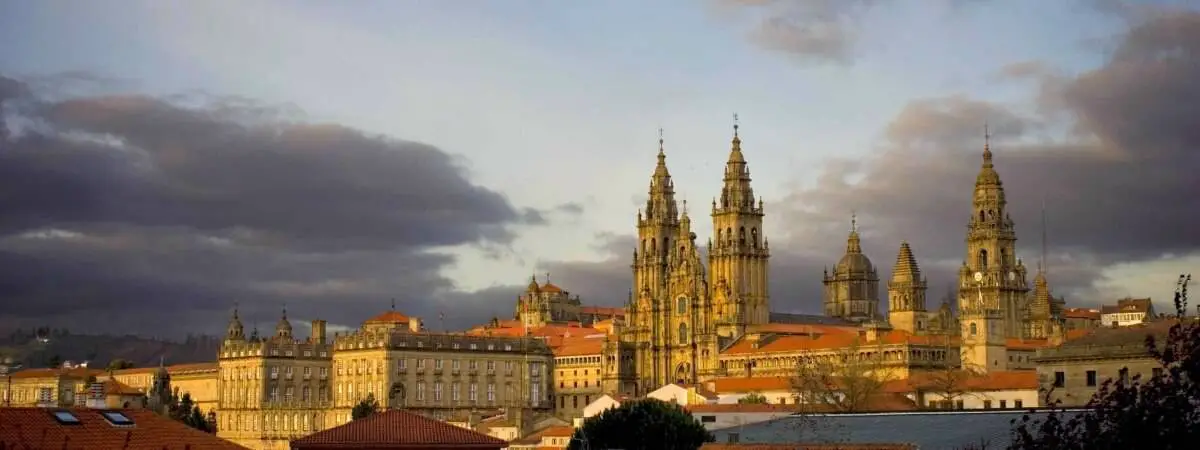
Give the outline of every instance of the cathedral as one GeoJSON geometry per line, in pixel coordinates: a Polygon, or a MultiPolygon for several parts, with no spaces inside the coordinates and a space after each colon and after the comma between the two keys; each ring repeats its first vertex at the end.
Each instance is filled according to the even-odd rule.
{"type": "Polygon", "coordinates": [[[627,301],[624,326],[605,342],[603,353],[603,381],[605,391],[636,395],[669,383],[694,384],[725,376],[721,352],[746,336],[759,334],[781,321],[790,325],[819,324],[866,330],[902,330],[907,336],[944,335],[962,347],[956,363],[983,371],[1008,369],[1003,352],[1015,341],[1061,339],[1063,300],[1051,296],[1043,267],[1039,267],[1032,291],[1027,284],[1027,269],[1015,252],[1016,235],[1000,178],[993,165],[989,142],[985,142],[981,166],[972,195],[964,260],[957,281],[957,310],[948,299],[931,312],[926,305],[927,279],[923,277],[911,245],[901,242],[893,273],[885,288],[887,311],[881,310],[878,269],[863,252],[856,219],[852,219],[844,257],[824,275],[823,317],[771,313],[768,276],[769,244],[763,227],[764,201],[754,196],[750,174],[736,123],[718,198],[713,200],[710,213],[714,235],[706,243],[707,262],[703,259],[686,202],[677,202],[661,137],[645,206],[638,211],[636,222],[638,241],[630,263],[634,282],[627,301]]]}

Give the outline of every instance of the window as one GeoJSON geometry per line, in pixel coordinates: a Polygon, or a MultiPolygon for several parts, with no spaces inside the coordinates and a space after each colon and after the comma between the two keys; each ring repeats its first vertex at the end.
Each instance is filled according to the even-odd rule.
{"type": "Polygon", "coordinates": [[[1017,408],[1022,408],[1023,406],[1023,401],[1018,399],[1019,400],[1014,400],[1014,407],[1017,408]]]}
{"type": "Polygon", "coordinates": [[[401,371],[406,369],[406,363],[407,359],[401,359],[397,360],[397,367],[398,371],[401,371]]]}
{"type": "Polygon", "coordinates": [[[677,298],[677,313],[682,314],[686,313],[687,309],[687,299],[683,297],[677,298]]]}
{"type": "Polygon", "coordinates": [[[417,369],[424,369],[425,367],[425,362],[426,360],[422,358],[423,359],[417,359],[417,369]]]}
{"type": "Polygon", "coordinates": [[[437,359],[439,360],[435,360],[435,370],[439,370],[443,369],[443,360],[441,359],[437,359]]]}
{"type": "Polygon", "coordinates": [[[1128,368],[1124,368],[1120,369],[1119,374],[1120,382],[1123,383],[1128,384],[1130,381],[1129,373],[1128,368]]]}
{"type": "Polygon", "coordinates": [[[417,394],[416,399],[419,401],[423,401],[425,398],[425,382],[417,382],[417,394]]]}
{"type": "Polygon", "coordinates": [[[469,396],[469,400],[472,402],[476,402],[477,400],[477,391],[478,391],[477,387],[478,387],[476,383],[471,383],[470,386],[469,396]]]}
{"type": "Polygon", "coordinates": [[[704,423],[712,423],[716,422],[716,417],[714,416],[709,415],[705,416],[701,416],[701,422],[704,423]]]}
{"type": "Polygon", "coordinates": [[[452,400],[457,403],[460,399],[460,383],[456,382],[452,384],[452,400]]]}
{"type": "Polygon", "coordinates": [[[960,409],[964,409],[964,401],[962,400],[957,400],[955,403],[956,408],[962,410],[960,409]]]}
{"type": "Polygon", "coordinates": [[[1094,370],[1087,370],[1086,373],[1086,386],[1092,387],[1096,386],[1097,382],[1097,372],[1094,370]]]}
{"type": "Polygon", "coordinates": [[[81,423],[79,419],[70,412],[66,411],[56,411],[52,413],[52,414],[56,421],[61,424],[68,425],[76,425],[81,423]]]}
{"type": "Polygon", "coordinates": [[[302,392],[302,401],[307,402],[311,401],[311,387],[308,386],[304,386],[302,392]]]}
{"type": "Polygon", "coordinates": [[[434,402],[440,402],[442,397],[442,382],[436,382],[434,386],[434,402]]]}
{"type": "Polygon", "coordinates": [[[730,443],[739,443],[740,441],[740,433],[734,432],[730,432],[727,436],[727,442],[730,443]]]}
{"type": "Polygon", "coordinates": [[[687,328],[687,324],[681,323],[678,329],[678,344],[688,344],[687,328]]]}
{"type": "Polygon", "coordinates": [[[969,333],[972,337],[973,336],[977,335],[977,324],[975,323],[970,323],[969,328],[969,333]]]}
{"type": "Polygon", "coordinates": [[[999,402],[999,406],[1002,410],[1003,409],[1007,408],[1007,401],[1005,400],[1000,400],[999,402]]]}
{"type": "Polygon", "coordinates": [[[986,409],[991,409],[992,405],[992,402],[989,400],[984,400],[983,403],[983,408],[986,409]]]}
{"type": "Polygon", "coordinates": [[[1064,387],[1065,383],[1065,373],[1061,371],[1056,371],[1054,374],[1054,382],[1053,387],[1064,387]]]}
{"type": "Polygon", "coordinates": [[[458,359],[452,361],[452,369],[455,370],[459,370],[460,368],[460,360],[456,360],[458,359]]]}
{"type": "Polygon", "coordinates": [[[1161,377],[1163,374],[1163,368],[1159,367],[1160,368],[1153,368],[1152,370],[1152,374],[1154,378],[1161,377]]]}
{"type": "Polygon", "coordinates": [[[487,387],[487,398],[488,402],[494,402],[495,400],[495,384],[493,383],[489,383],[487,387]]]}

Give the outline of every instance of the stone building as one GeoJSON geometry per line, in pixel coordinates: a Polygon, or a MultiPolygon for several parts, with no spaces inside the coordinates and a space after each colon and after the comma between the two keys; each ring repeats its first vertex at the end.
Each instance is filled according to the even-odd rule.
{"type": "Polygon", "coordinates": [[[330,346],[326,341],[324,320],[312,321],[311,334],[306,340],[298,340],[292,333],[293,329],[285,309],[277,324],[273,335],[260,337],[256,330],[246,337],[236,307],[218,356],[217,385],[218,398],[217,409],[218,436],[244,446],[257,449],[288,449],[290,440],[327,427],[327,413],[331,405],[331,384],[329,367],[332,355],[330,346]]]}
{"type": "Polygon", "coordinates": [[[1127,297],[1123,299],[1118,300],[1115,305],[1103,305],[1100,310],[1100,325],[1105,326],[1129,326],[1143,323],[1154,319],[1156,315],[1153,303],[1150,298],[1146,298],[1136,299],[1127,297]]]}
{"type": "Polygon", "coordinates": [[[398,408],[441,419],[469,410],[504,408],[547,410],[552,407],[550,381],[553,356],[545,342],[529,337],[485,336],[450,333],[433,333],[422,331],[419,320],[394,311],[390,311],[365,322],[362,329],[335,336],[333,364],[336,390],[333,399],[333,425],[350,421],[352,408],[368,395],[373,395],[384,408],[398,408]]]}
{"type": "Polygon", "coordinates": [[[1041,388],[1049,393],[1051,401],[1061,401],[1063,406],[1083,406],[1090,400],[1105,380],[1123,378],[1127,380],[1138,374],[1149,376],[1163,369],[1161,364],[1149,354],[1145,341],[1147,336],[1155,336],[1158,342],[1163,342],[1177,319],[1165,319],[1157,321],[1117,328],[1098,328],[1084,336],[1070,340],[1059,346],[1039,350],[1033,360],[1036,365],[1041,388]]]}
{"type": "Polygon", "coordinates": [[[591,324],[602,321],[623,318],[624,310],[620,308],[602,307],[583,305],[579,295],[573,296],[568,292],[551,283],[547,273],[545,283],[539,285],[536,278],[532,277],[526,291],[518,297],[513,318],[519,321],[525,328],[532,329],[551,325],[572,323],[591,324]]]}

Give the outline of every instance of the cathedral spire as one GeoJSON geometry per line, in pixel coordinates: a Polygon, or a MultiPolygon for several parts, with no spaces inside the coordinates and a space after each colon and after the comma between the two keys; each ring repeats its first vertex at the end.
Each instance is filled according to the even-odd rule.
{"type": "Polygon", "coordinates": [[[984,131],[985,143],[983,154],[983,168],[993,168],[992,158],[992,154],[990,150],[990,135],[988,125],[985,121],[984,131]]]}
{"type": "Polygon", "coordinates": [[[860,237],[857,231],[857,217],[856,213],[852,213],[851,226],[851,230],[847,242],[847,247],[846,254],[858,254],[862,253],[860,237]]]}
{"type": "Polygon", "coordinates": [[[645,210],[645,216],[647,220],[654,221],[673,222],[677,219],[678,213],[674,195],[674,186],[666,164],[666,157],[664,147],[663,131],[660,127],[659,132],[660,136],[657,157],[657,163],[651,179],[649,194],[645,210]]]}

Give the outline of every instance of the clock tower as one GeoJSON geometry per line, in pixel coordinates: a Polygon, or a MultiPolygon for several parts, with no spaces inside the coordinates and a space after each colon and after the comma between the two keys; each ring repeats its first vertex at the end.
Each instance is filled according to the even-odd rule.
{"type": "MultiPolygon", "coordinates": [[[[985,131],[985,143],[982,166],[975,184],[971,212],[966,239],[966,257],[959,273],[959,305],[965,319],[969,310],[975,310],[984,317],[988,317],[988,327],[998,327],[997,333],[1004,338],[1021,338],[1024,334],[1024,321],[1028,288],[1025,267],[1015,254],[1016,235],[1013,222],[1009,216],[1003,187],[1000,178],[993,165],[990,138],[985,131]]],[[[968,327],[967,320],[963,320],[963,326],[968,327]]]]}

